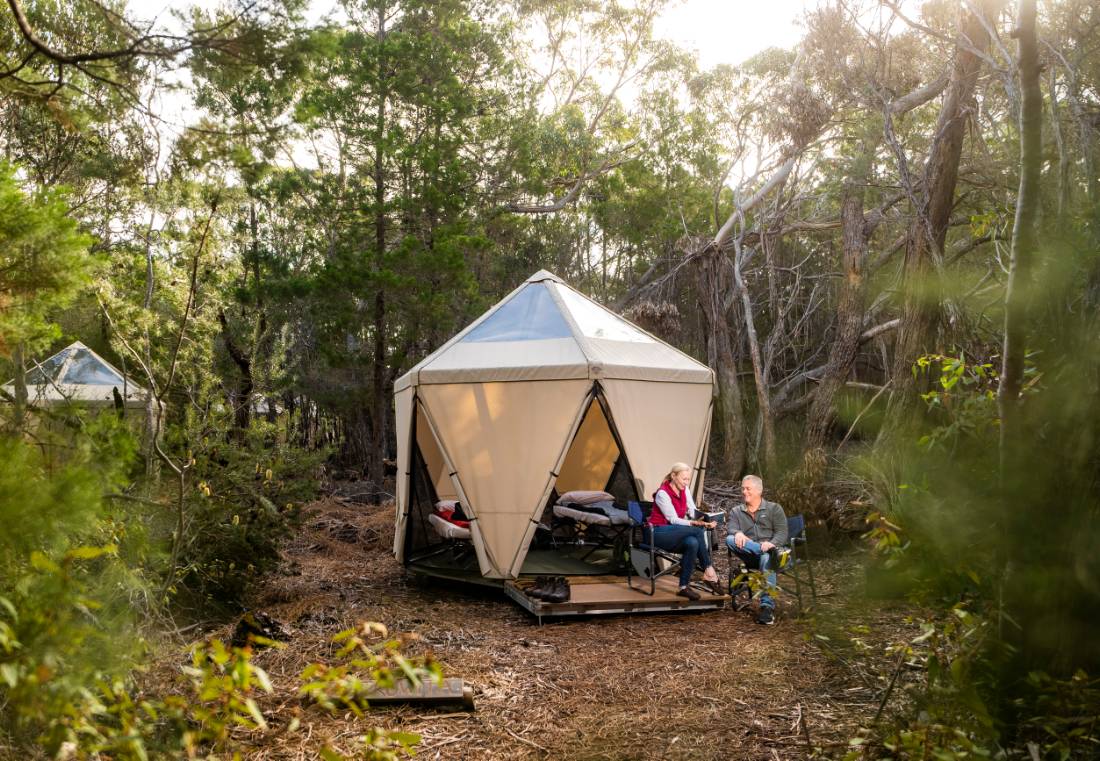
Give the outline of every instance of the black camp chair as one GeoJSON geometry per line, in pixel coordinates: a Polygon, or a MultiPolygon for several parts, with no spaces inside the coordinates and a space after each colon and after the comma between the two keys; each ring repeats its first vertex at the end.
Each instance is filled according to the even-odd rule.
{"type": "MultiPolygon", "coordinates": [[[[800,615],[804,613],[803,585],[807,586],[810,599],[806,606],[816,605],[816,589],[806,535],[806,525],[803,515],[795,515],[787,518],[789,547],[778,553],[786,556],[785,562],[780,561],[776,574],[788,577],[793,580],[800,615]]],[[[739,609],[745,606],[736,604],[740,594],[751,593],[747,580],[748,571],[730,548],[726,547],[729,563],[729,576],[728,589],[733,602],[733,609],[739,609]]]]}
{"type": "Polygon", "coordinates": [[[628,501],[628,510],[632,526],[640,529],[640,542],[634,545],[632,537],[633,529],[628,547],[629,558],[628,569],[628,586],[632,587],[632,569],[640,576],[650,580],[650,588],[647,594],[654,595],[657,577],[674,573],[678,574],[680,570],[680,557],[656,547],[651,541],[652,527],[648,520],[647,513],[652,507],[652,502],[628,501]],[[658,560],[668,562],[668,567],[659,570],[658,560]]]}

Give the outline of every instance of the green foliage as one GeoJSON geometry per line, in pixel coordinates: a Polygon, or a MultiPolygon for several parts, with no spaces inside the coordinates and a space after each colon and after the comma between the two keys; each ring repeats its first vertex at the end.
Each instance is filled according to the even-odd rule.
{"type": "MultiPolygon", "coordinates": [[[[257,691],[272,692],[272,685],[265,671],[251,661],[251,648],[228,648],[218,639],[192,647],[192,664],[183,671],[190,681],[191,701],[172,701],[166,704],[179,709],[184,708],[187,729],[182,733],[181,742],[189,757],[193,757],[201,747],[224,748],[230,743],[232,729],[266,730],[268,725],[253,696],[257,691]]],[[[278,644],[266,641],[259,644],[272,645],[278,644]]]]}
{"type": "Polygon", "coordinates": [[[4,730],[17,740],[37,742],[53,750],[83,734],[98,705],[94,684],[118,679],[137,663],[145,647],[138,620],[147,589],[141,576],[119,556],[140,551],[140,534],[121,535],[117,528],[136,519],[103,495],[116,489],[133,453],[133,443],[126,434],[115,435],[116,420],[106,416],[90,423],[61,467],[48,462],[38,448],[18,438],[0,437],[0,573],[0,700],[4,730]]]}
{"type": "MultiPolygon", "coordinates": [[[[146,761],[151,758],[206,758],[237,749],[236,733],[242,731],[263,735],[270,727],[256,698],[274,691],[268,674],[253,661],[252,644],[280,648],[282,644],[255,637],[249,647],[229,647],[216,638],[190,647],[190,664],[182,668],[178,687],[163,695],[141,695],[120,675],[113,677],[102,674],[74,693],[66,704],[29,703],[25,698],[16,704],[33,713],[44,731],[34,738],[46,748],[80,758],[95,758],[102,754],[127,761],[146,761]]],[[[429,658],[403,655],[408,638],[369,643],[365,640],[387,635],[381,624],[364,623],[361,628],[338,635],[335,639],[344,644],[337,657],[349,657],[340,678],[317,673],[324,667],[306,668],[300,693],[314,698],[321,707],[346,707],[361,715],[366,703],[359,694],[340,697],[356,669],[363,672],[359,685],[390,686],[403,679],[418,685],[422,679],[440,679],[440,666],[429,658]]],[[[357,748],[353,756],[344,756],[326,745],[319,750],[323,758],[390,761],[410,755],[420,738],[416,734],[373,728],[355,741],[357,748]]],[[[32,682],[28,688],[38,688],[57,677],[41,664],[35,675],[21,680],[7,661],[0,662],[0,684],[32,682]]],[[[0,654],[19,646],[5,622],[0,622],[0,654]]],[[[0,597],[0,606],[8,617],[16,617],[15,607],[0,597]]],[[[86,548],[74,554],[88,559],[97,554],[86,548]]],[[[300,723],[295,718],[284,731],[296,732],[300,723]]],[[[4,694],[19,699],[15,689],[4,694]]]]}
{"type": "Polygon", "coordinates": [[[405,680],[417,687],[427,678],[441,684],[442,676],[440,665],[430,657],[409,659],[402,652],[411,640],[410,634],[400,638],[390,639],[384,625],[368,621],[356,629],[348,629],[336,635],[332,641],[340,646],[335,655],[341,662],[334,666],[318,663],[310,664],[300,675],[304,683],[299,692],[329,712],[347,709],[359,716],[366,706],[369,693],[375,689],[392,687],[399,680],[405,680]]]}
{"type": "MultiPolygon", "coordinates": [[[[360,627],[343,631],[333,637],[333,643],[340,646],[334,655],[341,661],[336,665],[312,663],[302,672],[300,693],[328,712],[349,710],[359,717],[367,706],[369,693],[376,689],[393,687],[398,681],[406,681],[415,687],[427,680],[442,683],[442,671],[439,663],[430,657],[409,657],[402,652],[414,638],[410,634],[400,638],[389,638],[385,625],[366,621],[360,627]]],[[[329,761],[360,759],[367,761],[394,761],[411,753],[420,740],[419,735],[375,728],[357,740],[354,755],[348,757],[328,746],[322,749],[322,757],[329,761]]]]}
{"type": "MultiPolygon", "coordinates": [[[[912,370],[914,377],[935,375],[934,369],[939,368],[938,376],[932,379],[932,389],[921,395],[933,421],[940,423],[918,440],[918,445],[929,448],[940,447],[950,448],[964,438],[987,436],[999,422],[996,400],[997,373],[991,363],[968,363],[964,354],[957,357],[934,354],[919,357],[912,370]]],[[[1026,389],[1031,390],[1037,378],[1033,378],[1026,389]]],[[[1033,366],[1028,369],[1028,375],[1034,376],[1035,370],[1033,366]]]]}
{"type": "Polygon", "coordinates": [[[1095,751],[1095,721],[1074,718],[1096,716],[1100,695],[1088,673],[1098,665],[1094,652],[1086,644],[1095,621],[1095,566],[1089,559],[1095,535],[1096,403],[1092,328],[1063,322],[1066,332],[1047,335],[1044,351],[1030,354],[1020,397],[1021,426],[1002,444],[996,373],[989,363],[969,363],[961,356],[930,355],[918,361],[913,373],[929,375],[931,388],[924,396],[928,412],[918,441],[895,450],[881,449],[865,461],[878,486],[878,511],[870,515],[868,536],[879,559],[868,571],[869,581],[882,580],[926,609],[919,637],[894,645],[890,652],[922,666],[925,679],[906,688],[909,710],[861,735],[853,754],[902,758],[983,758],[1029,743],[1044,757],[1068,757],[1095,751]]]}
{"type": "Polygon", "coordinates": [[[1069,678],[1056,678],[1043,671],[1033,671],[1027,675],[1028,688],[1034,693],[1034,702],[1018,697],[1020,713],[1024,717],[1021,733],[1028,742],[1038,747],[1040,757],[1064,760],[1094,754],[1100,742],[1100,720],[1095,709],[1100,705],[1100,678],[1090,677],[1084,670],[1078,670],[1069,678]]]}
{"type": "Polygon", "coordinates": [[[181,448],[189,441],[198,442],[190,456],[193,462],[186,500],[188,531],[183,565],[178,571],[183,602],[205,605],[236,607],[244,602],[256,580],[277,567],[281,542],[298,526],[299,507],[316,495],[321,466],[329,454],[326,450],[306,450],[287,442],[285,429],[255,420],[243,437],[230,438],[228,419],[208,418],[205,426],[186,435],[181,430],[173,431],[181,448]]]}
{"type": "Polygon", "coordinates": [[[69,215],[64,193],[54,190],[40,188],[32,192],[25,191],[16,169],[8,164],[0,162],[0,274],[0,353],[7,354],[17,344],[23,343],[29,352],[43,347],[57,335],[57,329],[50,319],[54,311],[70,302],[79,290],[89,282],[94,260],[87,254],[92,238],[78,231],[77,223],[69,215]]]}

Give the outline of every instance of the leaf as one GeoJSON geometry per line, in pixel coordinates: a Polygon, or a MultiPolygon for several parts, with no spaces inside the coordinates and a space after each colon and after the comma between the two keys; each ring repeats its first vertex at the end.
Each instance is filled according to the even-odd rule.
{"type": "Polygon", "coordinates": [[[19,670],[16,664],[10,663],[0,664],[0,676],[9,687],[15,688],[19,681],[19,670]]]}
{"type": "Polygon", "coordinates": [[[17,609],[12,602],[5,597],[0,596],[0,606],[7,610],[13,621],[18,622],[19,618],[17,609]]]}
{"type": "Polygon", "coordinates": [[[347,758],[342,754],[334,750],[329,746],[325,745],[320,751],[321,758],[325,761],[347,761],[347,758]]]}
{"type": "Polygon", "coordinates": [[[245,707],[257,726],[261,729],[267,729],[267,724],[255,701],[251,698],[245,699],[245,707]]]}
{"type": "Polygon", "coordinates": [[[929,625],[922,633],[915,638],[911,640],[911,644],[919,644],[924,642],[931,638],[935,633],[935,629],[929,625]]]}
{"type": "Polygon", "coordinates": [[[97,558],[106,555],[116,555],[118,546],[111,544],[98,547],[92,546],[82,546],[71,549],[66,553],[66,559],[79,560],[88,560],[97,558]]]}
{"type": "Polygon", "coordinates": [[[253,674],[260,686],[265,692],[269,693],[273,692],[272,684],[268,675],[262,668],[252,665],[251,668],[253,674]]]}
{"type": "Polygon", "coordinates": [[[52,573],[58,573],[62,570],[58,565],[47,557],[43,552],[35,550],[30,557],[30,563],[33,568],[40,571],[52,573]]]}
{"type": "Polygon", "coordinates": [[[406,748],[417,745],[421,742],[422,737],[418,734],[407,732],[396,731],[388,733],[388,737],[392,740],[394,740],[406,748]]]}

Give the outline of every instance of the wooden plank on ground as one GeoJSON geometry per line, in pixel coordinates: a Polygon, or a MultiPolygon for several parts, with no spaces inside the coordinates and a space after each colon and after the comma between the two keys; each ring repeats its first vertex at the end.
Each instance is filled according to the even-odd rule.
{"type": "Polygon", "coordinates": [[[366,696],[370,705],[380,705],[401,703],[405,704],[462,706],[471,712],[475,708],[472,688],[464,684],[462,678],[446,678],[441,685],[424,680],[417,688],[408,682],[400,682],[391,688],[379,689],[366,696]]]}

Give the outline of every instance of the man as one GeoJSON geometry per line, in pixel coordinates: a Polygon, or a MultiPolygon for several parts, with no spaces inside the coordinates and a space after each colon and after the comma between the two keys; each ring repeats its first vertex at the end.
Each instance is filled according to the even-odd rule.
{"type": "Polygon", "coordinates": [[[779,551],[787,545],[789,539],[786,517],[781,505],[762,499],[763,485],[762,479],[754,475],[747,475],[741,480],[743,503],[732,508],[727,518],[727,545],[740,560],[751,570],[759,570],[765,574],[767,586],[760,598],[760,610],[755,622],[764,625],[774,625],[774,599],[768,591],[776,588],[776,570],[779,566],[779,551]]]}

